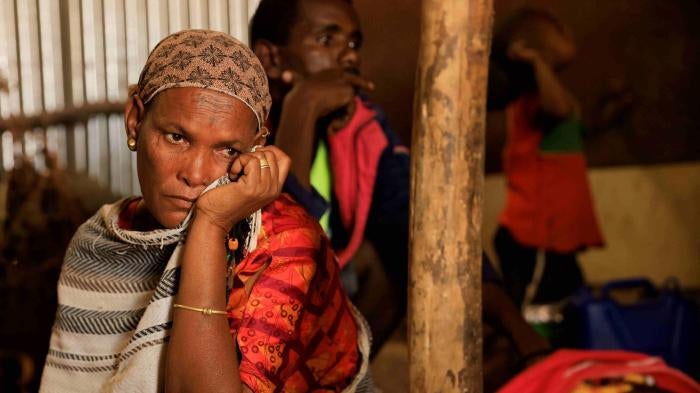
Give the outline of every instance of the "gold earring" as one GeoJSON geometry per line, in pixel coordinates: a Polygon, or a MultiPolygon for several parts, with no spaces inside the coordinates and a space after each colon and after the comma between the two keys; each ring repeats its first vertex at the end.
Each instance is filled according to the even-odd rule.
{"type": "Polygon", "coordinates": [[[134,151],[136,151],[136,145],[137,143],[135,138],[131,137],[129,137],[127,143],[129,150],[134,151]]]}

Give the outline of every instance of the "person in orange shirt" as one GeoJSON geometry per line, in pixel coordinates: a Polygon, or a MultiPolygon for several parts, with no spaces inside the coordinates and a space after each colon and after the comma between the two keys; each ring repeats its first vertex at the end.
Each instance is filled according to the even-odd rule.
{"type": "Polygon", "coordinates": [[[494,50],[498,60],[507,65],[509,84],[515,91],[514,98],[507,107],[507,140],[503,155],[507,187],[506,205],[498,220],[500,225],[495,238],[495,245],[499,258],[504,281],[516,304],[535,302],[556,302],[571,294],[584,284],[584,278],[576,257],[577,253],[588,247],[604,245],[597,221],[587,177],[587,166],[583,151],[582,134],[583,128],[579,118],[580,113],[577,101],[561,82],[557,73],[575,58],[576,46],[568,29],[554,16],[543,10],[527,8],[519,11],[501,28],[494,41],[494,50]],[[537,284],[528,289],[534,275],[537,284]]]}

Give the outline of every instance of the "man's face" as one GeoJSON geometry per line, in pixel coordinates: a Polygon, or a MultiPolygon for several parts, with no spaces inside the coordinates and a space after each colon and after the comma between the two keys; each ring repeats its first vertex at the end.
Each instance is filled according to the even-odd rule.
{"type": "Polygon", "coordinates": [[[344,69],[349,72],[359,74],[360,57],[359,50],[362,44],[362,35],[357,14],[350,3],[340,0],[300,0],[297,15],[297,21],[291,29],[288,44],[283,48],[282,52],[286,66],[303,75],[307,75],[330,69],[344,69]]]}
{"type": "Polygon", "coordinates": [[[228,172],[231,161],[241,152],[248,151],[256,141],[257,120],[251,109],[237,99],[215,91],[192,87],[168,89],[156,96],[139,127],[133,131],[137,140],[137,169],[144,202],[152,216],[164,227],[172,228],[178,225],[186,216],[196,199],[210,183],[228,172]]]}

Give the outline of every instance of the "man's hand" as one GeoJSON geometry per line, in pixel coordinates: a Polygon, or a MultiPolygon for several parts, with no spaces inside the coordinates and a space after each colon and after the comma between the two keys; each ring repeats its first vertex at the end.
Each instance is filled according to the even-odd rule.
{"type": "Polygon", "coordinates": [[[307,190],[311,190],[310,180],[309,176],[314,154],[314,148],[318,136],[316,128],[320,119],[324,117],[328,119],[327,132],[333,132],[342,129],[351,119],[355,110],[354,103],[356,94],[358,89],[373,90],[375,85],[365,78],[347,71],[338,69],[324,71],[305,77],[288,70],[283,72],[281,79],[292,87],[284,99],[278,127],[276,131],[275,144],[283,151],[288,154],[292,162],[291,172],[296,178],[301,186],[307,190]]]}
{"type": "Polygon", "coordinates": [[[333,129],[337,130],[343,127],[351,119],[355,109],[354,97],[359,89],[371,91],[375,88],[373,83],[364,77],[339,69],[332,69],[323,71],[304,78],[290,71],[285,71],[282,76],[283,80],[293,86],[285,98],[285,106],[291,101],[303,101],[313,113],[316,119],[331,116],[330,121],[333,129]]]}

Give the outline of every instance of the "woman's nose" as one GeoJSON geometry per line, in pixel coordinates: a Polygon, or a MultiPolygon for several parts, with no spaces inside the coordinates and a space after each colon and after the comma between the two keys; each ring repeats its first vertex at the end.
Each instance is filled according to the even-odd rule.
{"type": "Polygon", "coordinates": [[[183,155],[180,159],[182,159],[183,168],[180,172],[179,178],[188,186],[194,188],[206,187],[211,183],[214,170],[211,164],[211,160],[205,152],[191,152],[183,155]]]}

